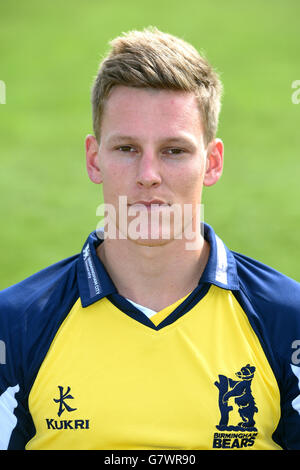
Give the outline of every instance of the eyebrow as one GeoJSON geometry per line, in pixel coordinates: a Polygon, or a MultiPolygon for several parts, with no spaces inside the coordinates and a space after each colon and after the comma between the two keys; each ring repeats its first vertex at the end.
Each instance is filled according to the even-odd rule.
{"type": "Polygon", "coordinates": [[[107,139],[107,143],[111,144],[128,141],[132,141],[137,140],[137,138],[133,136],[121,135],[115,134],[117,135],[113,135],[107,139]]]}
{"type": "MultiPolygon", "coordinates": [[[[190,139],[182,136],[183,137],[169,136],[171,137],[166,137],[162,139],[161,138],[161,143],[168,144],[176,144],[186,146],[191,146],[195,147],[194,139],[190,139]]],[[[135,136],[116,134],[117,135],[113,135],[107,139],[107,144],[108,142],[111,146],[112,145],[116,143],[129,142],[137,142],[139,139],[135,136]]]]}

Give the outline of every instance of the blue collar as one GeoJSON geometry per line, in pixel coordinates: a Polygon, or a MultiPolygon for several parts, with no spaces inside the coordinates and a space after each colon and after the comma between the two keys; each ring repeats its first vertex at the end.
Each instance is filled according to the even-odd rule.
{"type": "MultiPolygon", "coordinates": [[[[90,234],[83,247],[78,259],[78,280],[79,290],[82,306],[86,307],[109,295],[117,293],[117,289],[106,270],[103,264],[97,256],[96,249],[102,241],[94,231],[90,234]]],[[[235,259],[232,253],[224,244],[209,225],[204,224],[204,236],[210,245],[210,252],[208,261],[199,283],[209,283],[228,290],[239,290],[239,284],[235,259]]]]}

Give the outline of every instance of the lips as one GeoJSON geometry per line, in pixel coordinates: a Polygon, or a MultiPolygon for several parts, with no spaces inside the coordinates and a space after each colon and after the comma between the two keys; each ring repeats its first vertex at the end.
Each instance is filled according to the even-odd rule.
{"type": "Polygon", "coordinates": [[[156,199],[152,199],[154,200],[146,201],[148,200],[143,200],[137,201],[131,204],[129,204],[129,208],[133,206],[136,210],[140,210],[140,211],[144,210],[151,211],[160,210],[164,210],[169,207],[169,204],[164,201],[156,199]]]}
{"type": "Polygon", "coordinates": [[[137,201],[131,204],[129,204],[130,206],[135,205],[143,205],[147,207],[150,207],[155,205],[164,206],[168,206],[169,204],[164,201],[156,199],[154,199],[149,201],[143,200],[137,201]]]}

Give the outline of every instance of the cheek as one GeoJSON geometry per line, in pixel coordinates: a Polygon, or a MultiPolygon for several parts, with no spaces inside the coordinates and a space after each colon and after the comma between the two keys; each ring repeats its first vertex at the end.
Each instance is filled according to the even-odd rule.
{"type": "Polygon", "coordinates": [[[180,174],[179,179],[177,175],[177,180],[173,187],[177,187],[177,191],[181,193],[183,199],[196,199],[201,196],[201,192],[203,184],[204,173],[203,172],[203,168],[192,166],[194,167],[188,168],[183,168],[180,174]]]}
{"type": "Polygon", "coordinates": [[[112,202],[113,204],[117,204],[119,196],[123,196],[126,195],[128,191],[129,173],[128,169],[124,169],[118,165],[111,164],[107,166],[103,165],[102,172],[102,178],[103,176],[102,184],[104,200],[107,202],[112,202]]]}
{"type": "Polygon", "coordinates": [[[121,186],[126,182],[126,177],[128,172],[123,166],[112,161],[106,162],[108,161],[103,161],[100,167],[103,180],[103,186],[111,187],[115,187],[117,188],[121,186]]]}

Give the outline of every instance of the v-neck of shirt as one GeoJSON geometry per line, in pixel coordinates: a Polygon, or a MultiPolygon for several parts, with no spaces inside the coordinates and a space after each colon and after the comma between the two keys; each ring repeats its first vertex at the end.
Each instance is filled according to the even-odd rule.
{"type": "Polygon", "coordinates": [[[149,308],[139,304],[127,298],[126,300],[130,302],[133,305],[139,310],[146,315],[149,320],[157,326],[160,323],[173,311],[190,295],[190,293],[168,306],[163,309],[159,311],[155,311],[149,308]]]}

